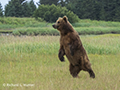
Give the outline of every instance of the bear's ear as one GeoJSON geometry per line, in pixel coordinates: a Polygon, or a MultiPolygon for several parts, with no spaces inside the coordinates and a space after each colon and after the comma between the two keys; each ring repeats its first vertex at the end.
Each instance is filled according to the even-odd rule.
{"type": "Polygon", "coordinates": [[[65,16],[64,15],[63,20],[67,23],[68,18],[65,16]]]}

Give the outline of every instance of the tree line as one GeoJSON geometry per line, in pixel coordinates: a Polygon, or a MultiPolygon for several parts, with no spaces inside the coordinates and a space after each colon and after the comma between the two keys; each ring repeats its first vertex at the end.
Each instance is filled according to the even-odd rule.
{"type": "MultiPolygon", "coordinates": [[[[36,5],[35,5],[33,0],[29,1],[29,2],[25,0],[13,0],[9,1],[7,5],[5,5],[4,17],[5,16],[6,16],[9,17],[7,16],[14,17],[31,17],[36,9],[36,5]]],[[[0,16],[3,16],[3,12],[1,2],[0,5],[0,14],[1,12],[0,16]]]]}
{"type": "MultiPolygon", "coordinates": [[[[68,10],[73,12],[75,14],[81,19],[88,19],[97,20],[114,21],[120,21],[120,0],[39,0],[38,4],[37,2],[38,8],[36,8],[36,6],[33,0],[32,0],[29,2],[25,0],[11,0],[5,7],[4,15],[7,16],[24,17],[29,17],[33,16],[35,10],[36,11],[42,4],[51,6],[53,4],[60,7],[60,6],[63,7],[67,8],[68,10]]],[[[3,16],[3,12],[1,4],[0,5],[0,16],[3,16]]],[[[39,13],[43,13],[41,12],[43,11],[39,12],[39,13]]],[[[60,11],[59,13],[61,13],[60,11]]]]}

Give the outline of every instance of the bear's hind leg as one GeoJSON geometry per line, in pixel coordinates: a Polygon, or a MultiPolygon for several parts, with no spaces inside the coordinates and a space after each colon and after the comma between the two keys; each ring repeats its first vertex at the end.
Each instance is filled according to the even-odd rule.
{"type": "Polygon", "coordinates": [[[95,78],[95,75],[92,69],[88,70],[89,73],[91,78],[95,78]]]}
{"type": "Polygon", "coordinates": [[[92,69],[91,66],[90,62],[86,62],[88,63],[84,64],[85,69],[84,70],[89,72],[87,73],[89,73],[91,78],[95,78],[95,74],[92,69]]]}
{"type": "Polygon", "coordinates": [[[69,68],[70,72],[70,73],[74,78],[78,77],[78,73],[82,70],[78,67],[80,66],[75,65],[77,66],[73,66],[72,64],[70,64],[70,70],[69,68]]]}

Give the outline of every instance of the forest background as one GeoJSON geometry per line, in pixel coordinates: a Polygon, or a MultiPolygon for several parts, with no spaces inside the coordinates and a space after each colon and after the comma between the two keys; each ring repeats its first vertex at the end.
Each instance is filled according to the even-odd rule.
{"type": "MultiPolygon", "coordinates": [[[[88,19],[97,20],[114,21],[120,21],[120,11],[119,13],[120,7],[120,0],[38,0],[40,1],[36,4],[38,5],[37,8],[33,0],[29,1],[29,2],[25,0],[10,0],[8,4],[5,5],[5,7],[4,12],[1,4],[0,2],[0,16],[4,16],[9,17],[7,16],[14,17],[31,17],[35,15],[33,15],[35,10],[39,8],[39,6],[44,5],[42,4],[47,5],[52,5],[52,4],[67,8],[67,9],[71,11],[75,14],[81,19],[88,19]]],[[[51,11],[50,11],[46,13],[51,13],[51,11]]],[[[55,15],[58,17],[58,14],[55,15]]],[[[52,17],[51,15],[50,17],[52,17]]]]}

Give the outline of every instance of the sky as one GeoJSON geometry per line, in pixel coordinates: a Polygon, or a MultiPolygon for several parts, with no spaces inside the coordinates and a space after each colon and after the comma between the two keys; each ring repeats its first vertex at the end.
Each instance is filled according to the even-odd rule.
{"type": "MultiPolygon", "coordinates": [[[[0,0],[0,2],[2,5],[3,10],[4,10],[6,3],[7,5],[9,1],[12,1],[10,0],[0,0]]],[[[35,3],[36,5],[36,2],[39,2],[39,0],[33,0],[35,3]]],[[[29,1],[31,0],[27,0],[25,1],[29,1]]]]}

